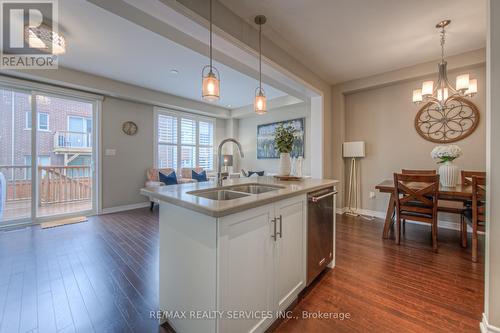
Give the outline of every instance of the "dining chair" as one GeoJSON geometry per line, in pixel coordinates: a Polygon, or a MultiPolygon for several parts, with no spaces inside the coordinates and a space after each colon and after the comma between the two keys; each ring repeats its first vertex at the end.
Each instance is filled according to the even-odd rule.
{"type": "Polygon", "coordinates": [[[404,219],[409,219],[430,224],[432,232],[432,242],[433,250],[437,252],[438,245],[437,242],[437,216],[439,180],[439,175],[423,174],[402,174],[394,173],[394,195],[396,203],[396,223],[397,227],[396,236],[396,243],[400,245],[401,231],[401,221],[404,219]]]}
{"type": "Polygon", "coordinates": [[[479,177],[486,178],[486,172],[478,171],[468,171],[462,170],[461,173],[461,183],[464,185],[472,185],[472,177],[475,176],[479,177]]]}
{"type": "Polygon", "coordinates": [[[485,231],[485,227],[486,221],[485,217],[486,179],[485,177],[479,177],[472,175],[472,206],[465,209],[463,214],[461,223],[462,239],[462,246],[467,246],[467,223],[472,224],[472,261],[477,263],[478,257],[478,231],[485,231]]]}

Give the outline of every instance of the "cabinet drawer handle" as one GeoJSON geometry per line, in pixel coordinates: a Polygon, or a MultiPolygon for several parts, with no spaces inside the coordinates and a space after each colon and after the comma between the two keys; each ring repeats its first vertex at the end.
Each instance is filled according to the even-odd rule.
{"type": "Polygon", "coordinates": [[[282,226],[282,215],[278,215],[280,216],[276,219],[279,219],[280,228],[278,229],[280,229],[279,234],[278,232],[280,238],[282,238],[283,233],[282,226]]]}
{"type": "Polygon", "coordinates": [[[272,224],[273,222],[273,228],[274,232],[271,236],[271,239],[272,237],[275,242],[277,239],[277,223],[276,218],[273,218],[271,221],[272,224]]]}

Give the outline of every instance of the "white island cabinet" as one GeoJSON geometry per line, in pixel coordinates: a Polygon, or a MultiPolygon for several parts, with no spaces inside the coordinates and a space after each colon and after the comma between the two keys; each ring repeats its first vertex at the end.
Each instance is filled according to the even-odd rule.
{"type": "Polygon", "coordinates": [[[264,331],[274,321],[277,311],[286,309],[305,286],[305,259],[306,195],[296,197],[221,218],[219,222],[219,279],[218,290],[219,308],[223,311],[242,311],[251,318],[237,320],[226,318],[220,318],[219,332],[257,332],[264,331]]]}
{"type": "MultiPolygon", "coordinates": [[[[260,185],[274,185],[276,189],[267,193],[250,195],[232,200],[214,201],[192,195],[213,188],[211,184],[189,184],[164,188],[159,190],[143,189],[145,195],[152,196],[160,200],[159,243],[159,310],[162,315],[160,322],[167,321],[178,333],[215,332],[264,332],[276,319],[280,312],[286,310],[306,286],[307,270],[307,192],[334,187],[338,182],[331,180],[313,179],[291,184],[263,178],[258,180],[260,185]]],[[[245,183],[239,181],[224,188],[245,183]]]]}

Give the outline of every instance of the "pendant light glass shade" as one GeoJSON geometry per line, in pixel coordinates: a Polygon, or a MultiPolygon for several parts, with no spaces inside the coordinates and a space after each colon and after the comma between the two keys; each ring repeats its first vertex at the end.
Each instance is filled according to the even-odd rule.
{"type": "Polygon", "coordinates": [[[254,110],[256,114],[261,115],[265,114],[267,111],[267,106],[265,93],[263,89],[259,88],[257,88],[256,93],[254,100],[254,110]]]}
{"type": "Polygon", "coordinates": [[[202,73],[203,77],[202,84],[202,99],[209,101],[217,101],[220,97],[220,81],[218,75],[218,70],[213,67],[205,66],[202,73]],[[204,73],[207,71],[208,69],[208,73],[204,73]]]}
{"type": "Polygon", "coordinates": [[[210,31],[209,50],[210,64],[205,66],[202,70],[202,98],[207,101],[211,102],[216,101],[220,98],[220,76],[218,71],[212,64],[213,60],[212,47],[212,0],[210,0],[210,31]]]}
{"type": "Polygon", "coordinates": [[[259,25],[259,87],[255,91],[254,106],[254,110],[257,115],[264,115],[267,111],[267,106],[265,92],[262,86],[262,25],[266,23],[267,19],[264,15],[257,15],[255,18],[255,23],[259,25]]]}

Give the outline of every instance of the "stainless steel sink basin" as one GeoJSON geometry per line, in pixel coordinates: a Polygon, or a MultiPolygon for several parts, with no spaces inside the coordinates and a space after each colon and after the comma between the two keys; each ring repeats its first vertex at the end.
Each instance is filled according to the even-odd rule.
{"type": "Polygon", "coordinates": [[[250,194],[235,192],[235,191],[220,189],[222,190],[216,190],[198,191],[188,192],[188,194],[194,195],[196,196],[205,198],[211,200],[221,201],[226,200],[231,200],[246,197],[250,195],[250,194]]]}
{"type": "Polygon", "coordinates": [[[233,191],[248,193],[253,194],[259,194],[277,190],[285,188],[281,186],[268,185],[260,184],[241,184],[243,185],[238,185],[230,186],[229,189],[233,191]]]}

